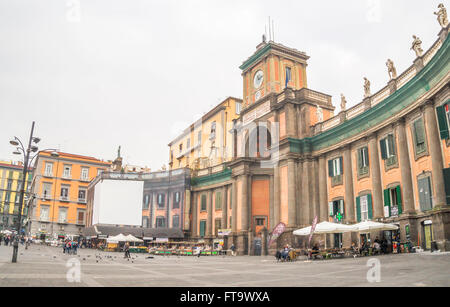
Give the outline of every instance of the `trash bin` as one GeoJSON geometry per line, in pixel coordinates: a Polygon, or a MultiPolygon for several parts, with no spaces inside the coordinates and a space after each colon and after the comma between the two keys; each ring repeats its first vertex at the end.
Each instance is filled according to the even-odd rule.
{"type": "Polygon", "coordinates": [[[436,241],[432,241],[431,244],[431,252],[437,251],[438,249],[436,241]]]}

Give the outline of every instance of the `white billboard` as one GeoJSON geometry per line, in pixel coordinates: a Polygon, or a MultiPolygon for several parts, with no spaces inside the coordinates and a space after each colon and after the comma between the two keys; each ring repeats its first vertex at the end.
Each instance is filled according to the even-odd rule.
{"type": "Polygon", "coordinates": [[[142,211],[143,189],[144,181],[110,180],[105,179],[98,182],[95,186],[94,197],[93,220],[93,225],[99,224],[128,225],[133,225],[140,226],[142,223],[142,211]]]}

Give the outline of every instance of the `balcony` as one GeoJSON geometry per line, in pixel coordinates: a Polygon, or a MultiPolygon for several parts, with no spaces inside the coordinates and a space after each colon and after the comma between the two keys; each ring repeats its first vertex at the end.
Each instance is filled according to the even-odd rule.
{"type": "Polygon", "coordinates": [[[67,196],[60,196],[59,200],[61,201],[68,202],[69,202],[69,197],[67,196]]]}
{"type": "Polygon", "coordinates": [[[88,201],[84,198],[79,198],[78,201],[78,203],[86,204],[87,202],[88,201]]]}

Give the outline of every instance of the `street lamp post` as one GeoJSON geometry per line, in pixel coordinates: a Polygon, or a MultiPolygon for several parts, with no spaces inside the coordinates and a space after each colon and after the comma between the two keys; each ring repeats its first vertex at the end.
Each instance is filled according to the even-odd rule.
{"type": "MultiPolygon", "coordinates": [[[[22,176],[22,182],[19,203],[20,201],[19,215],[17,223],[17,234],[14,241],[13,246],[13,251],[12,262],[15,263],[17,262],[17,258],[19,241],[19,237],[21,233],[22,223],[22,214],[23,204],[25,189],[25,184],[28,171],[28,164],[30,156],[31,151],[35,152],[38,150],[37,146],[32,146],[32,142],[37,143],[41,140],[38,138],[33,138],[33,135],[35,122],[33,120],[28,146],[26,151],[21,141],[16,136],[10,143],[15,146],[21,145],[16,149],[20,150],[21,149],[24,155],[24,166],[22,176]]],[[[16,154],[19,152],[15,152],[16,154]]]]}

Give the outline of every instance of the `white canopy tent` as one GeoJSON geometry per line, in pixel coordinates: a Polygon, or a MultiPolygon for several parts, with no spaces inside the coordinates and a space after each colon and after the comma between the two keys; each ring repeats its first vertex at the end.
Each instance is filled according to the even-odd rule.
{"type": "Polygon", "coordinates": [[[107,242],[110,243],[116,243],[126,241],[128,241],[127,236],[124,236],[121,232],[120,234],[112,237],[107,238],[107,242]]]}
{"type": "MultiPolygon", "coordinates": [[[[352,225],[348,225],[336,223],[334,223],[323,221],[325,222],[318,223],[314,231],[314,234],[325,234],[344,233],[349,232],[356,231],[354,226],[352,225]]],[[[312,226],[308,226],[294,231],[293,234],[303,236],[310,235],[312,226]]],[[[326,247],[326,239],[325,241],[325,249],[326,247]]]]}
{"type": "Polygon", "coordinates": [[[127,242],[143,242],[143,240],[137,238],[130,234],[126,236],[127,242]]]}

